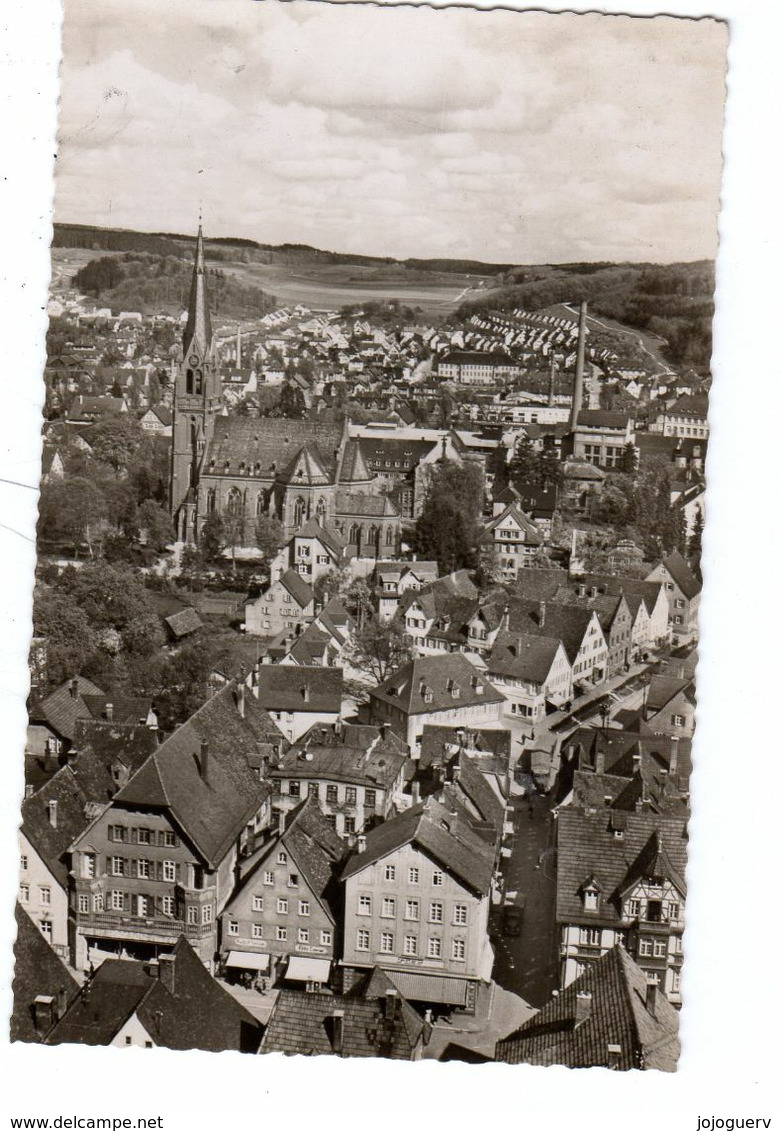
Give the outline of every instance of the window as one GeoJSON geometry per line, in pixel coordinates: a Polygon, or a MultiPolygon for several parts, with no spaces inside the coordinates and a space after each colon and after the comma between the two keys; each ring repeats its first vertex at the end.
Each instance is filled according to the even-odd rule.
{"type": "Polygon", "coordinates": [[[90,896],[83,894],[78,896],[78,910],[80,914],[88,914],[90,910],[90,896]]]}
{"type": "Polygon", "coordinates": [[[253,895],[252,904],[252,911],[263,911],[264,907],[264,899],[262,895],[253,895]]]}
{"type": "Polygon", "coordinates": [[[466,957],[466,942],[462,939],[453,939],[451,947],[451,958],[454,960],[463,961],[466,957]]]}
{"type": "Polygon", "coordinates": [[[405,919],[415,921],[419,920],[419,900],[407,900],[405,904],[405,919]]]}
{"type": "Polygon", "coordinates": [[[310,916],[310,904],[309,900],[299,900],[298,905],[298,911],[299,915],[304,916],[310,916]]]}
{"type": "Polygon", "coordinates": [[[395,881],[396,877],[396,869],[395,865],[390,864],[385,866],[384,871],[384,879],[387,881],[395,881]]]}
{"type": "Polygon", "coordinates": [[[412,935],[405,935],[404,940],[404,954],[408,956],[416,956],[418,953],[418,940],[416,936],[412,935]]]}
{"type": "Polygon", "coordinates": [[[372,895],[362,894],[358,898],[358,906],[357,910],[359,915],[370,915],[372,911],[372,895]]]}
{"type": "Polygon", "coordinates": [[[356,830],[356,819],[352,816],[344,816],[344,830],[345,834],[353,834],[356,830]]]}
{"type": "Polygon", "coordinates": [[[338,789],[336,785],[326,785],[326,801],[335,805],[338,801],[338,789]]]}
{"type": "Polygon", "coordinates": [[[396,909],[396,902],[395,898],[389,897],[384,897],[382,900],[382,908],[381,913],[382,917],[388,917],[392,918],[395,917],[396,909]]]}
{"type": "Polygon", "coordinates": [[[137,839],[139,844],[150,844],[150,830],[146,828],[139,828],[137,831],[137,839]]]}
{"type": "Polygon", "coordinates": [[[680,971],[672,971],[671,988],[671,992],[676,993],[680,991],[681,981],[681,975],[680,971]]]}
{"type": "Polygon", "coordinates": [[[132,1036],[125,1036],[125,1045],[128,1046],[132,1045],[132,1036]]]}
{"type": "Polygon", "coordinates": [[[598,892],[591,890],[587,890],[583,893],[584,905],[585,910],[590,911],[598,911],[599,897],[598,892]]]}
{"type": "Polygon", "coordinates": [[[439,923],[443,922],[443,904],[440,902],[431,902],[429,910],[429,921],[432,922],[439,923]]]}
{"type": "Polygon", "coordinates": [[[108,839],[117,842],[124,842],[126,839],[126,829],[122,826],[113,825],[108,827],[108,839]]]}
{"type": "Polygon", "coordinates": [[[110,860],[110,874],[113,876],[123,876],[125,873],[125,863],[124,858],[113,856],[110,860]]]}
{"type": "Polygon", "coordinates": [[[666,939],[654,939],[653,952],[654,957],[666,957],[667,953],[667,943],[666,939]]]}
{"type": "Polygon", "coordinates": [[[93,897],[93,911],[97,913],[102,913],[104,909],[104,898],[102,893],[96,893],[93,897]]]}
{"type": "Polygon", "coordinates": [[[411,884],[419,884],[420,875],[419,868],[414,866],[409,868],[408,875],[408,882],[411,884]]]}
{"type": "Polygon", "coordinates": [[[579,943],[583,946],[599,946],[601,941],[601,930],[594,928],[587,928],[581,927],[579,933],[579,943]]]}
{"type": "Polygon", "coordinates": [[[290,796],[296,797],[300,796],[301,789],[301,785],[300,781],[296,780],[290,780],[288,784],[288,792],[290,796]]]}
{"type": "Polygon", "coordinates": [[[287,852],[283,851],[279,851],[277,855],[276,862],[282,865],[287,864],[288,860],[287,852]]]}
{"type": "Polygon", "coordinates": [[[280,914],[288,914],[288,899],[283,897],[277,898],[277,912],[280,914]]]}
{"type": "Polygon", "coordinates": [[[144,859],[139,859],[137,862],[137,875],[139,878],[148,879],[151,875],[151,861],[144,859]]]}
{"type": "Polygon", "coordinates": [[[263,936],[263,929],[262,924],[253,923],[252,928],[252,939],[261,939],[263,936]]]}
{"type": "Polygon", "coordinates": [[[148,897],[145,895],[138,895],[136,898],[136,913],[138,917],[145,918],[150,914],[149,901],[148,897]]]}
{"type": "Polygon", "coordinates": [[[205,904],[202,909],[202,924],[210,924],[213,920],[213,906],[210,904],[205,904]]]}
{"type": "MultiPolygon", "coordinates": [[[[175,913],[175,899],[171,896],[165,896],[162,900],[162,910],[165,915],[173,916],[175,913]]],[[[204,907],[204,912],[206,911],[206,907],[204,907]]]]}
{"type": "Polygon", "coordinates": [[[648,938],[641,938],[639,942],[639,956],[651,956],[653,952],[653,947],[652,940],[648,938]]]}
{"type": "Polygon", "coordinates": [[[20,900],[23,904],[29,902],[30,893],[30,889],[28,884],[21,884],[19,889],[20,893],[20,900]]]}
{"type": "Polygon", "coordinates": [[[199,910],[198,906],[189,906],[187,909],[187,923],[190,925],[197,925],[198,922],[199,910]]]}
{"type": "Polygon", "coordinates": [[[346,787],[345,792],[345,802],[348,804],[355,804],[357,799],[357,791],[355,787],[346,787]]]}
{"type": "Polygon", "coordinates": [[[166,882],[175,882],[176,878],[176,866],[175,862],[168,860],[164,860],[162,867],[163,880],[166,882]]]}
{"type": "Polygon", "coordinates": [[[627,906],[626,913],[628,917],[633,918],[637,917],[640,913],[640,901],[637,899],[631,899],[627,901],[627,906]]]}
{"type": "Polygon", "coordinates": [[[162,835],[162,843],[164,847],[175,847],[177,843],[176,835],[171,831],[164,831],[162,835]]]}
{"type": "Polygon", "coordinates": [[[675,599],[674,604],[675,609],[683,609],[685,606],[685,601],[682,599],[675,599]]]}
{"type": "Polygon", "coordinates": [[[670,902],[668,905],[668,919],[672,921],[677,921],[680,916],[680,904],[677,902],[670,902]]]}
{"type": "Polygon", "coordinates": [[[266,886],[274,886],[274,871],[265,871],[263,877],[263,884],[266,886]]]}
{"type": "Polygon", "coordinates": [[[444,882],[444,876],[442,872],[438,870],[435,870],[432,875],[432,882],[433,886],[442,886],[444,882]]]}
{"type": "Polygon", "coordinates": [[[360,929],[357,931],[356,942],[356,950],[361,951],[368,951],[370,948],[370,932],[364,929],[360,929]]]}
{"type": "Polygon", "coordinates": [[[428,957],[433,958],[440,958],[442,954],[442,938],[434,937],[429,939],[427,951],[428,957]]]}
{"type": "Polygon", "coordinates": [[[662,922],[662,902],[659,900],[648,900],[647,907],[647,919],[651,922],[662,922]]]}
{"type": "Polygon", "coordinates": [[[394,948],[394,937],[392,932],[383,931],[380,935],[380,952],[385,954],[392,953],[394,948]]]}
{"type": "Polygon", "coordinates": [[[112,890],[110,893],[110,906],[112,910],[122,911],[124,908],[124,895],[122,891],[112,890]]]}
{"type": "Polygon", "coordinates": [[[51,942],[52,938],[52,922],[47,920],[41,920],[39,924],[40,929],[47,941],[51,942]]]}
{"type": "Polygon", "coordinates": [[[26,871],[28,867],[28,858],[25,854],[20,857],[20,867],[21,871],[26,871]]]}
{"type": "Polygon", "coordinates": [[[51,904],[51,888],[47,886],[39,886],[40,898],[40,904],[47,906],[51,904]]]}
{"type": "Polygon", "coordinates": [[[326,946],[332,945],[332,934],[331,930],[321,930],[320,935],[320,944],[326,946]]]}
{"type": "Polygon", "coordinates": [[[308,788],[308,796],[318,798],[319,796],[319,783],[315,782],[310,782],[308,788]]]}
{"type": "Polygon", "coordinates": [[[467,906],[465,905],[455,904],[453,911],[453,925],[465,926],[467,923],[467,906]]]}
{"type": "Polygon", "coordinates": [[[309,939],[310,933],[308,928],[298,927],[297,938],[299,943],[309,943],[309,939]]]}
{"type": "Polygon", "coordinates": [[[287,926],[276,926],[276,937],[277,941],[287,941],[287,926]]]}
{"type": "Polygon", "coordinates": [[[234,921],[229,921],[228,926],[228,934],[230,935],[237,936],[239,933],[239,926],[238,922],[234,921]]]}
{"type": "Polygon", "coordinates": [[[684,716],[679,714],[672,715],[672,722],[674,726],[679,727],[683,727],[686,721],[684,716]]]}

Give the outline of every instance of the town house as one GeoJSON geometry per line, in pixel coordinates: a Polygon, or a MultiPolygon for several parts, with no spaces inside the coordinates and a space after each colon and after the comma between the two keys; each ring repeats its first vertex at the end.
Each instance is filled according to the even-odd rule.
{"type": "Polygon", "coordinates": [[[281,632],[300,632],[305,623],[314,616],[314,593],[307,581],[293,568],[289,568],[271,583],[267,590],[256,599],[245,606],[244,617],[246,632],[251,635],[274,636],[281,632]]]}
{"type": "Polygon", "coordinates": [[[543,537],[533,523],[516,504],[510,504],[506,509],[489,521],[486,525],[486,532],[491,537],[497,558],[502,579],[511,580],[517,576],[519,570],[528,566],[543,545],[543,537]]]}
{"type": "Polygon", "coordinates": [[[294,666],[263,664],[256,671],[256,681],[253,691],[259,703],[270,715],[289,742],[295,742],[316,723],[333,724],[341,718],[343,683],[343,672],[342,668],[298,665],[294,666]]]}
{"type": "Polygon", "coordinates": [[[404,996],[414,1002],[446,1004],[474,1011],[479,986],[489,982],[493,965],[493,953],[487,929],[495,847],[477,834],[463,812],[452,811],[431,798],[370,831],[359,843],[342,871],[344,890],[344,934],[342,963],[348,971],[359,972],[379,964],[404,996]]]}
{"type": "Polygon", "coordinates": [[[346,545],[336,530],[316,517],[308,520],[294,533],[285,546],[281,548],[270,564],[269,571],[272,583],[282,577],[288,569],[294,570],[310,585],[314,585],[322,576],[341,567],[346,562],[346,545]]]}
{"type": "Polygon", "coordinates": [[[647,574],[647,581],[662,583],[667,593],[669,609],[669,625],[672,632],[677,635],[697,635],[698,613],[701,589],[701,583],[678,550],[674,550],[647,574]]]}

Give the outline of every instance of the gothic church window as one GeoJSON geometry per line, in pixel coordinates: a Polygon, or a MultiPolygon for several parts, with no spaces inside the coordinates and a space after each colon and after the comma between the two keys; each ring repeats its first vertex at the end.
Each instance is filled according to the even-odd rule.
{"type": "Polygon", "coordinates": [[[294,509],[294,522],[296,526],[300,526],[303,521],[305,514],[306,504],[304,498],[298,497],[295,502],[294,509]]]}

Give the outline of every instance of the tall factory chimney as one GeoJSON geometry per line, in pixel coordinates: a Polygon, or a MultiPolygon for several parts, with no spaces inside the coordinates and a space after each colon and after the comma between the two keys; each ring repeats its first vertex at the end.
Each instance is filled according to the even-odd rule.
{"type": "Polygon", "coordinates": [[[585,360],[585,344],[587,304],[585,300],[580,302],[577,356],[574,386],[572,400],[572,404],[569,423],[571,428],[575,427],[582,407],[585,360]]]}
{"type": "Polygon", "coordinates": [[[553,408],[555,401],[555,390],[556,368],[556,361],[555,354],[551,351],[548,396],[548,406],[553,408]]]}

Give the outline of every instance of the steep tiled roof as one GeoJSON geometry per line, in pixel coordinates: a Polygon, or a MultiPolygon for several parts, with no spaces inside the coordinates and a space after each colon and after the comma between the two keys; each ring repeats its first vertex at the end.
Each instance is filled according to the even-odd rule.
{"type": "Polygon", "coordinates": [[[81,778],[82,755],[93,755],[108,771],[117,759],[134,772],[159,746],[159,732],[146,726],[89,719],[77,721],[74,744],[79,753],[75,766],[77,779],[81,778]]]}
{"type": "Polygon", "coordinates": [[[291,568],[285,571],[279,579],[281,585],[287,590],[302,609],[311,603],[314,598],[314,594],[311,588],[298,572],[291,568]]]}
{"type": "Polygon", "coordinates": [[[208,1051],[257,1051],[262,1031],[260,1024],[249,1012],[215,981],[184,937],[180,937],[173,950],[173,991],[143,963],[124,960],[106,960],[57,1025],[46,1042],[50,1044],[75,1042],[94,1046],[109,1044],[129,1018],[135,1014],[156,1045],[178,1050],[197,1049],[208,1051]]]}
{"type": "Polygon", "coordinates": [[[558,812],[558,832],[557,921],[562,922],[582,922],[585,916],[596,923],[617,923],[621,918],[617,900],[638,858],[645,850],[654,833],[660,833],[670,866],[680,879],[685,875],[687,840],[685,816],[660,815],[652,813],[626,813],[626,827],[621,840],[615,837],[611,828],[609,811],[585,812],[566,807],[558,812]],[[603,894],[598,914],[584,912],[581,894],[582,885],[590,876],[596,879],[603,894]]]}
{"type": "Polygon", "coordinates": [[[68,877],[68,867],[66,856],[70,846],[89,824],[91,818],[87,817],[87,805],[91,799],[83,792],[72,769],[65,765],[39,790],[22,802],[22,832],[41,857],[59,884],[66,888],[68,877]]]}
{"type": "Polygon", "coordinates": [[[337,557],[342,556],[345,546],[345,542],[339,533],[325,522],[320,522],[313,516],[294,532],[294,538],[316,538],[337,557]]]}
{"type": "Polygon", "coordinates": [[[266,713],[258,708],[249,691],[243,694],[244,716],[240,710],[240,691],[228,683],[165,741],[115,797],[114,804],[162,807],[169,809],[173,817],[211,866],[217,864],[243,828],[269,795],[269,787],[258,780],[251,770],[247,755],[258,741],[265,741],[269,723],[266,713]],[[208,742],[208,769],[205,781],[201,767],[201,743],[208,742]]]}
{"type": "Polygon", "coordinates": [[[559,646],[559,640],[551,637],[523,635],[515,635],[501,630],[486,661],[489,676],[494,674],[512,677],[537,684],[543,684],[549,674],[559,646]]]}
{"type": "Polygon", "coordinates": [[[31,721],[35,722],[40,720],[46,722],[56,733],[69,741],[73,741],[76,719],[92,715],[84,701],[84,695],[104,696],[104,692],[87,678],[79,676],[62,684],[31,710],[31,721]]]}
{"type": "Polygon", "coordinates": [[[677,1010],[658,992],[653,1011],[646,1006],[646,976],[621,946],[616,946],[598,961],[588,965],[584,973],[509,1037],[498,1041],[494,1059],[511,1064],[523,1063],[544,1066],[560,1064],[571,1068],[606,1067],[610,1064],[621,1070],[639,1068],[675,1071],[680,1053],[677,1010]],[[588,1015],[579,1025],[575,1021],[578,995],[590,994],[588,1015]],[[609,1059],[609,1047],[614,1050],[615,1062],[609,1059]]]}
{"type": "Polygon", "coordinates": [[[190,607],[175,613],[164,620],[166,624],[176,639],[180,639],[198,630],[203,627],[203,623],[198,613],[195,609],[190,607]]]}
{"type": "Polygon", "coordinates": [[[687,693],[687,697],[693,701],[694,691],[692,678],[679,678],[663,675],[657,675],[652,677],[649,683],[645,701],[645,707],[649,713],[658,713],[682,692],[687,693]]]}
{"type": "Polygon", "coordinates": [[[241,461],[247,466],[259,465],[261,473],[267,476],[281,471],[304,445],[315,444],[319,462],[331,476],[336,471],[336,455],[342,439],[342,425],[338,423],[264,418],[250,419],[232,416],[226,417],[217,416],[214,435],[208,448],[206,460],[206,474],[223,474],[225,462],[230,460],[230,469],[226,474],[237,475],[241,461]],[[210,461],[214,459],[214,468],[210,469],[210,461]]]}
{"type": "Polygon", "coordinates": [[[651,761],[659,768],[686,778],[691,775],[691,739],[670,737],[665,735],[644,735],[614,728],[578,727],[562,744],[565,751],[579,747],[578,769],[595,769],[598,754],[603,760],[606,773],[627,778],[634,773],[634,754],[639,755],[641,762],[651,761]],[[673,751],[675,751],[676,768],[671,770],[673,751]]]}
{"type": "Polygon", "coordinates": [[[627,414],[597,409],[587,409],[579,411],[577,422],[579,426],[614,429],[625,431],[630,419],[627,414]]]}
{"type": "Polygon", "coordinates": [[[372,691],[372,697],[391,704],[408,714],[418,714],[449,709],[469,707],[479,703],[502,703],[505,697],[488,681],[462,653],[452,653],[446,655],[414,658],[372,691]]]}
{"type": "Polygon", "coordinates": [[[309,734],[285,754],[271,774],[272,779],[291,778],[327,780],[387,789],[397,779],[405,761],[404,749],[399,749],[400,743],[393,735],[393,741],[382,741],[379,728],[362,727],[361,730],[374,731],[373,742],[353,746],[348,735],[343,743],[338,741],[318,742],[317,731],[309,734]]]}
{"type": "Polygon", "coordinates": [[[280,1052],[290,1055],[340,1055],[346,1057],[375,1057],[410,1060],[424,1032],[424,1022],[382,971],[376,970],[363,985],[356,987],[347,995],[327,995],[288,990],[281,990],[271,1014],[261,1047],[261,1052],[280,1052]],[[341,1013],[341,1047],[337,1043],[334,1012],[341,1013]],[[395,995],[388,996],[389,990],[395,990],[395,995]]]}
{"type": "Polygon", "coordinates": [[[305,667],[294,667],[265,664],[258,669],[257,698],[260,705],[270,711],[340,712],[344,672],[341,668],[305,667]]]}
{"type": "Polygon", "coordinates": [[[38,995],[52,996],[56,1001],[62,991],[68,1003],[78,990],[79,984],[69,969],[54,951],[22,907],[17,902],[15,912],[17,933],[14,946],[13,1003],[10,1027],[10,1041],[38,1042],[45,1036],[37,1030],[34,1023],[33,1002],[38,995]]]}
{"type": "Polygon", "coordinates": [[[523,600],[513,600],[510,604],[509,632],[516,635],[532,635],[561,641],[571,663],[575,659],[595,611],[592,609],[546,602],[544,617],[540,601],[523,600]]]}
{"type": "Polygon", "coordinates": [[[338,472],[338,483],[344,487],[352,483],[362,483],[370,481],[373,477],[373,473],[368,469],[361,450],[360,444],[354,439],[349,439],[345,446],[338,472]]]}
{"type": "Polygon", "coordinates": [[[388,495],[371,495],[352,492],[345,490],[337,490],[335,500],[335,509],[336,513],[343,516],[372,517],[398,517],[398,510],[388,495]]]}
{"type": "Polygon", "coordinates": [[[505,510],[486,523],[486,530],[491,531],[504,524],[508,518],[512,518],[516,524],[525,534],[525,543],[531,545],[542,545],[543,540],[537,528],[531,520],[516,503],[512,503],[505,508],[505,510]]]}
{"type": "Polygon", "coordinates": [[[690,600],[701,591],[701,583],[695,576],[687,563],[678,550],[674,550],[664,558],[662,564],[666,569],[685,597],[690,600]]]}
{"type": "Polygon", "coordinates": [[[464,816],[453,813],[443,805],[431,798],[376,827],[367,834],[364,852],[354,852],[347,861],[341,879],[345,880],[404,845],[412,843],[479,895],[486,895],[490,889],[494,856],[493,847],[483,840],[464,816]]]}
{"type": "Polygon", "coordinates": [[[313,486],[330,484],[331,476],[324,465],[324,461],[315,443],[308,443],[303,446],[292,458],[285,468],[279,474],[279,481],[293,485],[313,486]]]}

